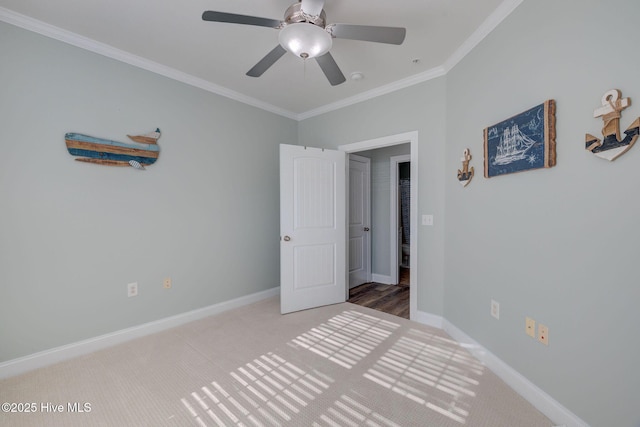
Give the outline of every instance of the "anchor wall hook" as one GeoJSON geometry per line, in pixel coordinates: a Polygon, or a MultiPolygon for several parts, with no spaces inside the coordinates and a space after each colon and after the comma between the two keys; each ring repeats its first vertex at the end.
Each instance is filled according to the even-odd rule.
{"type": "Polygon", "coordinates": [[[463,167],[462,171],[458,169],[457,177],[461,185],[464,187],[468,185],[472,179],[474,175],[474,167],[469,168],[469,163],[472,157],[468,148],[463,151],[463,156],[461,159],[463,167]]]}
{"type": "Polygon", "coordinates": [[[631,104],[630,98],[623,98],[619,89],[613,89],[606,92],[601,99],[602,107],[597,108],[594,112],[594,118],[602,117],[603,121],[602,135],[604,139],[602,140],[590,134],[586,134],[585,141],[585,148],[597,156],[607,160],[612,161],[628,151],[636,141],[640,133],[640,118],[638,118],[626,129],[624,139],[620,140],[620,124],[621,112],[631,104]]]}

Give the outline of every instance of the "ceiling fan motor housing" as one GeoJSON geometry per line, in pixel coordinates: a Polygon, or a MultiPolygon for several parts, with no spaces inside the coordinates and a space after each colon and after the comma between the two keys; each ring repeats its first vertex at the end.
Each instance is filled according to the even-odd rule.
{"type": "Polygon", "coordinates": [[[286,11],[284,15],[284,21],[286,24],[299,23],[305,22],[306,23],[310,23],[320,27],[324,28],[326,24],[326,15],[323,9],[319,16],[312,16],[307,14],[303,12],[302,7],[302,3],[298,2],[290,6],[286,11]]]}
{"type": "Polygon", "coordinates": [[[332,46],[332,36],[325,29],[325,22],[326,16],[324,10],[317,16],[312,16],[305,13],[301,7],[303,3],[295,3],[289,7],[285,13],[283,24],[279,34],[279,43],[288,51],[301,58],[306,59],[320,56],[328,52],[332,46]]]}

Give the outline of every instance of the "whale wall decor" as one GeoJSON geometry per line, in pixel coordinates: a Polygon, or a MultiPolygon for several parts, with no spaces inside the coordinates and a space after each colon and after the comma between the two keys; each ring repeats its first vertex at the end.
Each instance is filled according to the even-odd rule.
{"type": "Polygon", "coordinates": [[[159,148],[157,141],[161,134],[159,128],[154,131],[143,135],[127,135],[131,141],[127,142],[120,142],[99,138],[77,133],[66,133],[65,136],[66,145],[69,153],[74,156],[77,156],[75,160],[79,161],[99,164],[111,166],[127,166],[143,170],[147,166],[155,163],[159,156],[159,148]]]}

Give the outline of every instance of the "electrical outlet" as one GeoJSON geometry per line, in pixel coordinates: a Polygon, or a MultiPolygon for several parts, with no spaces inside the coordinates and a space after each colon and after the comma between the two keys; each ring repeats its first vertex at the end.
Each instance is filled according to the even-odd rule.
{"type": "Polygon", "coordinates": [[[127,286],[127,293],[128,297],[134,297],[138,295],[138,283],[136,282],[132,283],[129,283],[127,286]]]}
{"type": "Polygon", "coordinates": [[[493,300],[491,300],[491,308],[490,310],[491,316],[497,319],[499,319],[499,304],[497,301],[493,300]]]}
{"type": "Polygon", "coordinates": [[[163,280],[163,287],[166,289],[170,289],[172,286],[172,281],[170,277],[168,277],[163,280]]]}
{"type": "Polygon", "coordinates": [[[526,330],[526,334],[533,338],[535,338],[536,334],[535,333],[535,327],[536,323],[534,319],[527,317],[525,323],[526,330]]]}
{"type": "Polygon", "coordinates": [[[548,333],[549,335],[549,328],[542,324],[538,324],[538,341],[546,345],[549,345],[549,338],[548,333]]]}

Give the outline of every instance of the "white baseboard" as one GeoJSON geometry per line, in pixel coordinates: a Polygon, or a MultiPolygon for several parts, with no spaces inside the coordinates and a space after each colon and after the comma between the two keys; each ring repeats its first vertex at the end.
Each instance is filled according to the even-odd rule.
{"type": "Polygon", "coordinates": [[[422,324],[440,329],[444,329],[444,321],[443,317],[422,311],[417,310],[415,318],[414,316],[410,319],[422,324]]]}
{"type": "MultiPolygon", "coordinates": [[[[177,315],[122,330],[11,360],[0,364],[0,379],[6,378],[99,350],[137,338],[161,331],[278,295],[281,288],[276,287],[267,290],[177,315]]],[[[413,320],[426,325],[442,329],[463,346],[511,387],[556,424],[562,424],[568,427],[590,427],[585,422],[560,404],[538,387],[444,318],[425,312],[419,311],[413,320]]],[[[385,283],[378,279],[384,276],[373,275],[376,282],[385,283]]]]}
{"type": "Polygon", "coordinates": [[[372,274],[372,281],[377,283],[393,285],[396,285],[392,279],[391,276],[387,276],[378,274],[372,274]]]}
{"type": "Polygon", "coordinates": [[[463,346],[486,366],[519,394],[556,424],[561,424],[567,427],[589,427],[587,423],[582,420],[514,369],[504,362],[444,318],[442,329],[463,346]]]}
{"type": "Polygon", "coordinates": [[[18,375],[31,370],[43,367],[102,349],[137,338],[162,331],[171,328],[193,321],[223,312],[278,295],[280,291],[279,286],[270,289],[191,311],[96,337],[36,353],[23,357],[0,363],[0,379],[18,375]]]}

